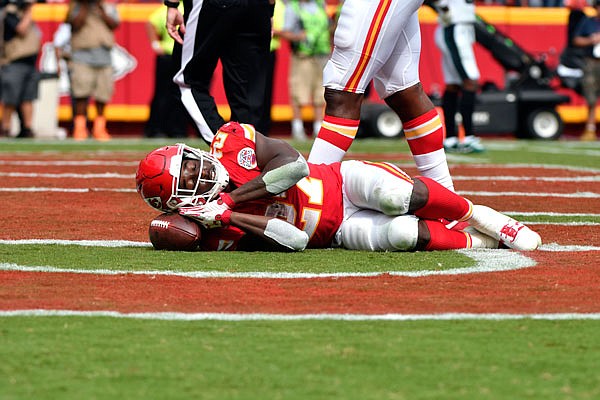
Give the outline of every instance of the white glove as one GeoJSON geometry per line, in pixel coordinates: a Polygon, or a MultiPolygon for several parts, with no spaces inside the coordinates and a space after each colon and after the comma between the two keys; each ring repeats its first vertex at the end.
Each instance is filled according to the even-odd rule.
{"type": "Polygon", "coordinates": [[[231,213],[231,206],[235,205],[228,194],[221,194],[219,199],[207,203],[202,205],[189,207],[183,207],[179,209],[179,214],[192,218],[199,222],[204,227],[209,229],[229,225],[231,213]]]}

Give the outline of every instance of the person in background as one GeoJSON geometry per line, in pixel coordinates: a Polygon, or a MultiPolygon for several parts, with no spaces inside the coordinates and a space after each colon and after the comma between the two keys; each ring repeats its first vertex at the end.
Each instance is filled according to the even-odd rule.
{"type": "Polygon", "coordinates": [[[585,51],[583,47],[579,47],[574,44],[575,34],[581,21],[587,17],[583,9],[587,6],[586,0],[565,0],[564,5],[569,11],[567,26],[566,45],[561,53],[559,57],[560,62],[557,67],[556,72],[561,81],[561,84],[565,87],[574,90],[578,95],[583,96],[583,72],[585,61],[585,51]]]}
{"type": "Polygon", "coordinates": [[[164,0],[167,10],[167,31],[176,42],[173,55],[180,67],[174,78],[180,89],[180,95],[183,103],[194,122],[202,139],[210,143],[218,129],[225,121],[218,111],[215,101],[210,92],[211,83],[217,63],[221,61],[224,88],[231,112],[230,121],[247,121],[263,131],[262,121],[264,107],[269,107],[264,102],[271,37],[271,17],[273,16],[274,0],[230,1],[226,0],[184,1],[185,18],[179,10],[179,0],[164,0]]]}
{"type": "Polygon", "coordinates": [[[473,118],[477,92],[479,88],[478,82],[480,75],[474,52],[475,34],[474,24],[476,20],[475,5],[471,0],[432,0],[432,5],[438,13],[438,26],[435,32],[435,42],[442,55],[442,68],[445,85],[445,90],[442,97],[442,106],[446,131],[444,146],[446,152],[459,152],[464,153],[481,152],[485,150],[479,138],[474,135],[473,118]],[[464,131],[464,138],[459,138],[456,117],[457,110],[460,114],[464,131]]]}
{"type": "Polygon", "coordinates": [[[292,52],[289,76],[289,91],[293,114],[291,123],[292,137],[297,140],[306,140],[307,136],[305,132],[302,116],[302,108],[312,106],[313,110],[313,132],[315,136],[319,131],[322,123],[324,102],[323,77],[323,69],[331,52],[330,20],[326,12],[324,2],[320,0],[290,0],[286,8],[284,24],[280,36],[290,42],[292,52]]]}
{"type": "MultiPolygon", "coordinates": [[[[72,115],[76,114],[75,100],[70,85],[70,77],[68,65],[71,59],[71,50],[70,46],[71,38],[71,25],[63,21],[57,28],[53,35],[53,45],[55,53],[57,68],[56,72],[59,78],[59,82],[66,79],[69,90],[69,94],[71,105],[72,115]]],[[[74,128],[71,125],[71,130],[74,128]]]]}
{"type": "Polygon", "coordinates": [[[96,108],[96,115],[93,121],[92,137],[100,141],[106,141],[112,139],[106,128],[105,106],[110,100],[114,91],[113,72],[111,56],[111,50],[115,42],[114,31],[119,25],[120,21],[117,9],[114,4],[108,3],[103,0],[71,0],[67,16],[67,21],[71,26],[71,59],[69,65],[72,93],[75,99],[75,114],[73,120],[73,139],[78,140],[84,140],[88,138],[87,123],[87,109],[89,100],[93,97],[96,108]]]}
{"type": "Polygon", "coordinates": [[[317,164],[341,161],[354,139],[358,130],[362,103],[366,87],[373,81],[376,92],[399,117],[403,124],[405,136],[420,174],[440,182],[444,187],[454,190],[443,146],[443,126],[439,115],[430,99],[424,91],[419,78],[419,64],[421,41],[418,12],[423,0],[409,0],[385,2],[385,8],[377,1],[345,0],[342,6],[335,31],[333,52],[323,72],[326,107],[322,126],[311,148],[308,161],[317,164]]]}
{"type": "MultiPolygon", "coordinates": [[[[176,138],[187,137],[187,125],[189,117],[179,95],[179,87],[172,81],[177,69],[172,56],[174,41],[168,34],[166,30],[166,12],[162,4],[151,14],[146,24],[146,30],[152,49],[156,56],[155,61],[155,69],[154,92],[150,106],[149,118],[144,128],[144,136],[150,138],[166,136],[176,138]]],[[[179,11],[184,11],[182,4],[179,11]]]]}
{"type": "Polygon", "coordinates": [[[272,125],[272,119],[271,115],[273,103],[273,85],[275,77],[275,70],[277,63],[277,55],[278,51],[281,47],[281,43],[280,32],[283,26],[285,10],[285,0],[280,0],[275,2],[274,10],[272,20],[272,36],[270,44],[270,50],[268,64],[264,99],[263,104],[265,105],[260,125],[265,129],[264,135],[269,136],[272,125]]]}
{"type": "Polygon", "coordinates": [[[582,141],[594,141],[598,139],[596,123],[597,121],[596,108],[600,92],[600,0],[594,0],[595,15],[591,17],[587,17],[579,24],[574,36],[573,45],[584,48],[585,52],[585,58],[583,82],[583,92],[587,107],[587,116],[584,131],[580,138],[582,141]]]}
{"type": "Polygon", "coordinates": [[[20,109],[21,129],[16,138],[30,138],[35,135],[32,131],[33,117],[33,102],[38,98],[38,90],[39,76],[36,65],[38,54],[41,47],[41,32],[32,17],[32,6],[35,1],[24,1],[14,2],[10,1],[2,10],[2,19],[1,23],[3,27],[2,40],[2,52],[0,60],[1,70],[0,78],[3,109],[2,116],[2,128],[0,136],[9,136],[13,114],[20,109]]]}

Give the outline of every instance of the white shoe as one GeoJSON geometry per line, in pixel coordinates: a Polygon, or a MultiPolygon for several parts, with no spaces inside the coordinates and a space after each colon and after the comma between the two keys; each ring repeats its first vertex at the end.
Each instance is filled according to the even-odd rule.
{"type": "Polygon", "coordinates": [[[459,141],[458,142],[458,137],[454,136],[453,137],[449,137],[445,139],[444,140],[443,145],[446,152],[457,152],[459,141]]]}
{"type": "Polygon", "coordinates": [[[535,232],[521,223],[486,206],[478,205],[474,205],[472,217],[468,220],[471,226],[479,231],[500,241],[510,248],[525,251],[529,251],[537,249],[541,244],[541,237],[535,232]]]}
{"type": "Polygon", "coordinates": [[[460,152],[469,153],[480,153],[485,151],[485,149],[481,142],[481,138],[474,136],[466,136],[463,142],[458,146],[463,150],[460,152]]]}

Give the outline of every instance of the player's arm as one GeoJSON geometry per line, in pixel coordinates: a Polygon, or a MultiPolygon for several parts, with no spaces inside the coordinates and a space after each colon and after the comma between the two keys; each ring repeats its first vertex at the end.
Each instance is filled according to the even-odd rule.
{"type": "Polygon", "coordinates": [[[303,178],[309,175],[309,168],[307,163],[303,156],[286,142],[279,139],[269,138],[257,132],[256,135],[256,150],[257,164],[261,170],[261,174],[252,180],[237,188],[228,194],[232,200],[232,204],[268,197],[279,194],[290,188],[303,178]]]}
{"type": "Polygon", "coordinates": [[[225,223],[230,224],[239,228],[268,242],[292,251],[301,251],[305,249],[308,243],[309,239],[307,234],[293,225],[283,220],[277,218],[248,214],[232,211],[226,218],[225,223]]]}
{"type": "MultiPolygon", "coordinates": [[[[287,143],[281,140],[268,138],[256,131],[255,144],[255,152],[257,164],[261,172],[258,176],[228,193],[223,192],[219,194],[219,198],[203,205],[179,208],[179,213],[195,219],[208,228],[223,226],[220,217],[240,203],[269,197],[284,192],[309,174],[309,168],[307,162],[301,154],[287,143]]],[[[218,147],[215,143],[219,143],[221,137],[228,138],[219,132],[212,143],[213,148],[218,147]]]]}

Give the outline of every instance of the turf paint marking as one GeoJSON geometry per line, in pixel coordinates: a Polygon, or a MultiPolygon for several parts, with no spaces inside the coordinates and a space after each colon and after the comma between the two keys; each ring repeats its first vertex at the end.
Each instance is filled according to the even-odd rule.
{"type": "Polygon", "coordinates": [[[44,167],[51,166],[134,166],[138,167],[139,161],[129,161],[125,162],[119,161],[85,160],[79,160],[69,161],[63,160],[59,161],[45,160],[0,160],[0,165],[23,166],[40,166],[44,167]]]}
{"type": "Polygon", "coordinates": [[[61,179],[65,178],[84,179],[112,179],[110,178],[119,179],[131,179],[135,178],[135,174],[102,173],[92,174],[94,173],[79,174],[81,173],[28,173],[10,172],[8,173],[0,172],[0,177],[12,177],[21,178],[25,177],[30,178],[46,178],[61,179]]]}
{"type": "MultiPolygon", "coordinates": [[[[573,177],[551,176],[544,177],[534,176],[466,176],[456,175],[451,177],[455,181],[507,181],[512,182],[529,181],[552,182],[600,182],[600,176],[587,176],[573,177]]],[[[134,179],[136,174],[104,173],[43,173],[21,172],[0,172],[0,177],[11,177],[20,178],[24,177],[35,178],[40,178],[61,179],[65,178],[82,179],[96,179],[100,178],[105,179],[134,179]]]]}
{"type": "Polygon", "coordinates": [[[23,239],[19,240],[0,240],[0,244],[19,245],[74,245],[96,247],[152,247],[151,242],[141,242],[121,240],[68,240],[46,239],[23,239]]]}
{"type": "Polygon", "coordinates": [[[409,314],[315,314],[270,314],[262,313],[246,314],[224,313],[182,313],[174,312],[156,313],[152,312],[136,313],[125,313],[113,311],[85,311],[63,310],[50,310],[36,309],[34,310],[22,310],[0,311],[0,317],[105,317],[135,319],[190,321],[215,320],[222,321],[287,321],[310,320],[359,321],[439,321],[462,320],[491,320],[496,321],[529,319],[538,320],[600,320],[600,313],[559,313],[537,314],[478,313],[409,314]]]}
{"type": "MultiPolygon", "coordinates": [[[[519,192],[513,192],[499,191],[495,192],[485,191],[458,191],[457,193],[464,196],[514,196],[537,197],[572,198],[600,198],[600,194],[592,192],[559,193],[519,192]]],[[[137,189],[119,188],[66,188],[44,187],[0,187],[0,192],[53,192],[76,193],[101,192],[114,192],[135,193],[137,189]]]]}
{"type": "Polygon", "coordinates": [[[187,272],[182,271],[162,270],[137,271],[100,269],[90,270],[81,270],[55,267],[51,266],[25,266],[12,263],[0,263],[0,270],[9,271],[88,274],[107,275],[124,275],[129,274],[154,276],[158,275],[169,276],[177,276],[202,279],[215,278],[295,279],[345,278],[350,277],[375,277],[384,275],[410,277],[424,277],[436,275],[458,275],[491,272],[507,271],[531,267],[537,265],[535,261],[521,253],[504,250],[473,249],[458,251],[476,261],[474,266],[444,270],[400,271],[366,272],[312,273],[296,272],[260,272],[193,271],[187,272]]]}
{"type": "Polygon", "coordinates": [[[76,193],[101,192],[116,192],[135,193],[137,189],[115,188],[63,188],[41,187],[22,187],[10,188],[0,188],[0,192],[53,192],[76,193]]]}
{"type": "Polygon", "coordinates": [[[182,271],[162,270],[137,271],[100,269],[90,270],[81,270],[55,267],[51,266],[25,266],[12,263],[0,263],[0,270],[11,271],[36,272],[69,273],[96,274],[101,275],[126,275],[124,274],[178,276],[192,278],[236,278],[277,279],[307,279],[353,277],[375,277],[385,275],[411,277],[423,277],[435,275],[457,275],[490,272],[507,271],[531,267],[536,265],[535,261],[521,253],[505,250],[479,249],[459,250],[459,252],[474,260],[475,266],[445,270],[399,271],[367,272],[313,273],[295,272],[235,272],[213,271],[194,271],[186,272],[182,271]]]}

